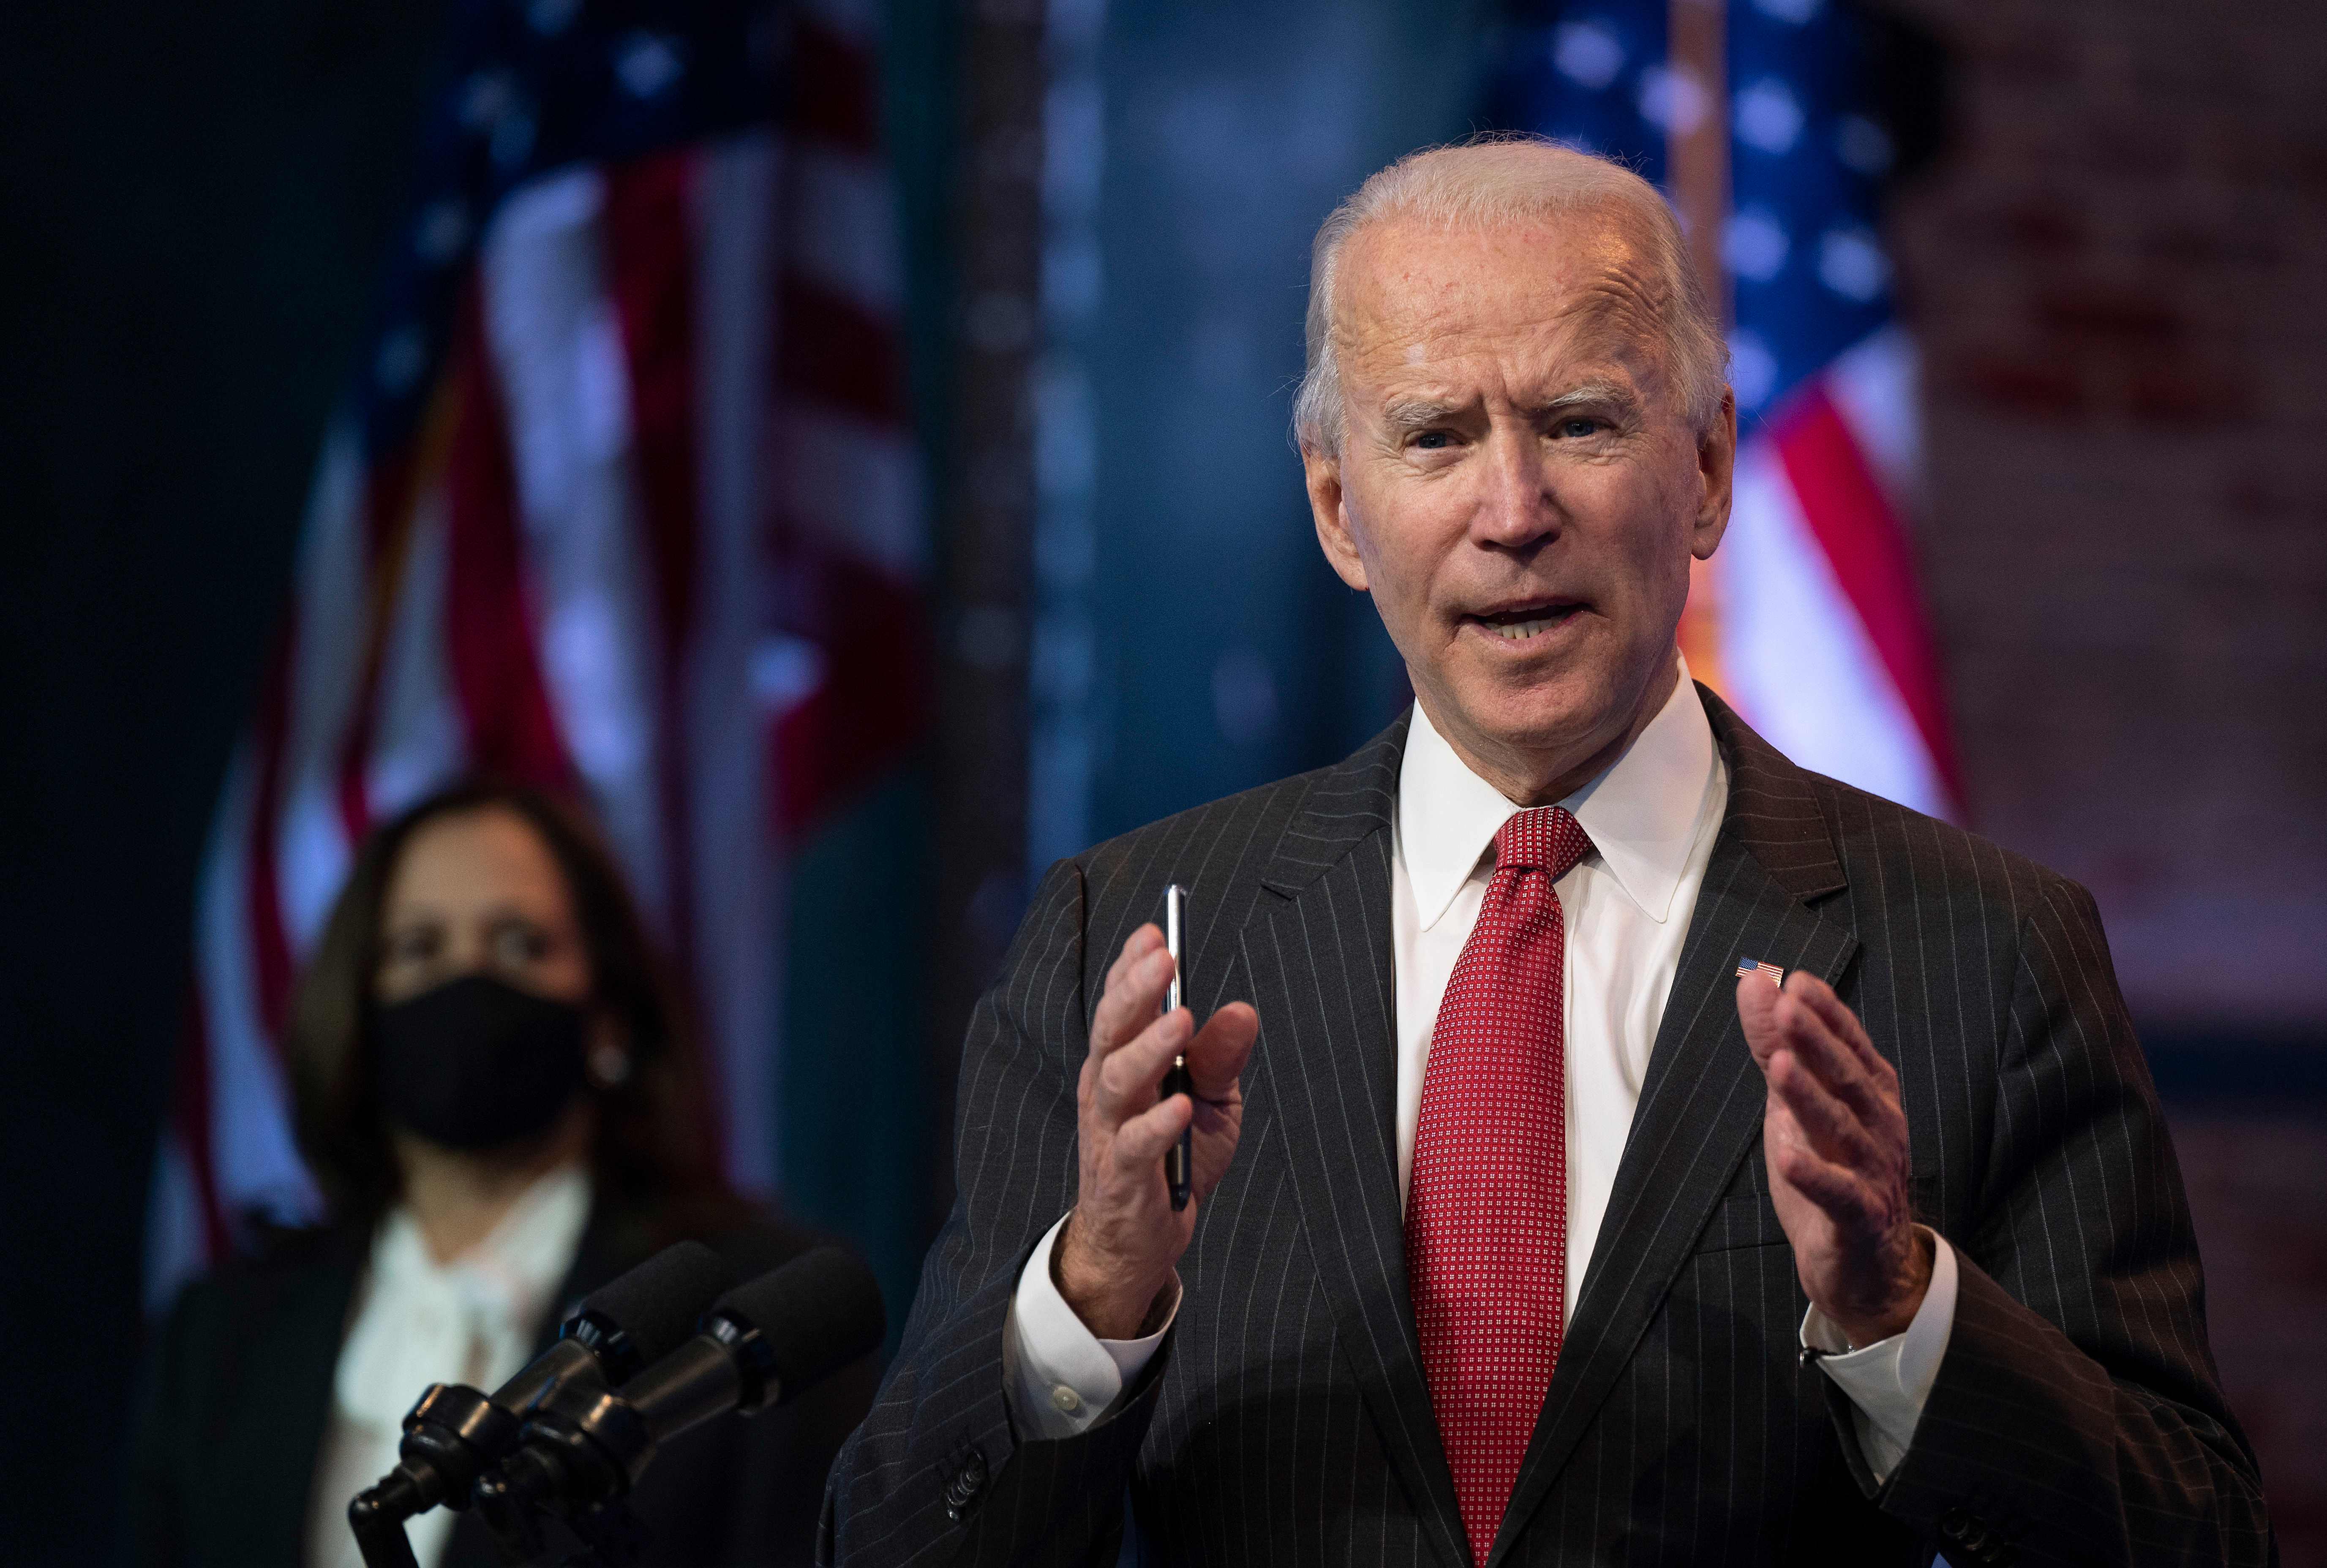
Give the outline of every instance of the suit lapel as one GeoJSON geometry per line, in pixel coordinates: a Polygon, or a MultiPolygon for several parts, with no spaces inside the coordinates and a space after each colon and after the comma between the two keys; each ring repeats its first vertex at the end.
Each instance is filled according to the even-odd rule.
{"type": "Polygon", "coordinates": [[[1626,1365],[1722,1195],[1758,1139],[1765,1091],[1746,1049],[1734,1003],[1734,972],[1743,956],[1814,972],[1832,985],[1857,950],[1855,937],[1806,905],[1845,886],[1843,872],[1806,775],[1762,742],[1711,693],[1699,689],[1731,774],[1727,811],[1701,887],[1597,1245],[1491,1561],[1505,1558],[1626,1365]]]}
{"type": "Polygon", "coordinates": [[[1468,1565],[1453,1487],[1425,1379],[1407,1290],[1392,1138],[1396,1052],[1390,925],[1391,817],[1406,726],[1403,720],[1343,765],[1324,774],[1290,826],[1263,878],[1264,891],[1243,935],[1242,954],[1263,1029],[1251,1077],[1256,1111],[1280,1120],[1306,1234],[1346,1350],[1385,1447],[1446,1568],[1468,1565]]]}

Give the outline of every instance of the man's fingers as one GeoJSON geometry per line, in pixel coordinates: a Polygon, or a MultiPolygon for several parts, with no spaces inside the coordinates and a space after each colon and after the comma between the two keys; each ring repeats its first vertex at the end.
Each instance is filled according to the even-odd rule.
{"type": "Polygon", "coordinates": [[[1805,1146],[1790,1145],[1779,1150],[1774,1162],[1777,1175],[1818,1206],[1843,1231],[1860,1236],[1880,1227],[1883,1211],[1872,1189],[1850,1171],[1823,1159],[1805,1146]]]}
{"type": "Polygon", "coordinates": [[[1777,1002],[1775,1019],[1780,1043],[1763,1061],[1765,1070],[1779,1050],[1790,1051],[1831,1093],[1846,1102],[1859,1117],[1872,1125],[1887,1124],[1891,1114],[1886,1095],[1896,1092],[1892,1085],[1871,1075],[1858,1053],[1835,1031],[1822,1014],[1790,994],[1777,1002]]]}
{"type": "Polygon", "coordinates": [[[1780,992],[1759,973],[1739,976],[1736,990],[1737,1005],[1750,1050],[1764,1065],[1780,1039],[1774,1013],[1780,992]]]}
{"type": "MultiPolygon", "coordinates": [[[[1172,962],[1158,940],[1135,955],[1129,942],[1095,1012],[1091,1031],[1090,1053],[1099,1059],[1134,1038],[1155,1019],[1173,972],[1172,962]]],[[[1151,925],[1141,929],[1144,933],[1154,929],[1151,925]]]]}
{"type": "Polygon", "coordinates": [[[1790,1050],[1781,1050],[1771,1060],[1767,1080],[1810,1145],[1821,1155],[1864,1172],[1872,1172],[1883,1162],[1876,1137],[1850,1107],[1835,1096],[1790,1050]]]}
{"type": "Polygon", "coordinates": [[[1259,1028],[1257,1012],[1247,1003],[1227,1003],[1216,1012],[1187,1046],[1189,1066],[1196,1094],[1207,1099],[1223,1099],[1235,1088],[1248,1061],[1259,1028]]]}
{"type": "Polygon", "coordinates": [[[1109,1159],[1124,1172],[1136,1173],[1143,1165],[1160,1172],[1160,1162],[1188,1124],[1193,1109],[1185,1097],[1173,1096],[1126,1120],[1117,1130],[1108,1151],[1109,1159]]]}
{"type": "Polygon", "coordinates": [[[1785,994],[1817,1016],[1851,1052],[1860,1066],[1881,1080],[1895,1082],[1895,1073],[1888,1061],[1874,1047],[1858,1017],[1827,984],[1814,975],[1799,971],[1786,979],[1785,994]]]}
{"type": "Polygon", "coordinates": [[[1160,1080],[1174,1058],[1186,1047],[1192,1022],[1185,1008],[1156,1020],[1107,1056],[1098,1068],[1094,1102],[1103,1123],[1119,1123],[1136,1115],[1154,1103],[1160,1080]]]}
{"type": "Polygon", "coordinates": [[[1152,921],[1136,929],[1126,939],[1103,980],[1103,993],[1117,987],[1126,968],[1148,953],[1163,947],[1164,938],[1159,928],[1152,921]]]}

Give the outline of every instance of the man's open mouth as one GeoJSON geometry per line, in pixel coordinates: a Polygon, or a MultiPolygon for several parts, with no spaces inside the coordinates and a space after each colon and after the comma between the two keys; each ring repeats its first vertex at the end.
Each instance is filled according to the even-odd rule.
{"type": "Polygon", "coordinates": [[[1479,613],[1467,618],[1488,631],[1508,641],[1525,641],[1565,621],[1584,607],[1579,601],[1551,600],[1530,602],[1479,613]]]}

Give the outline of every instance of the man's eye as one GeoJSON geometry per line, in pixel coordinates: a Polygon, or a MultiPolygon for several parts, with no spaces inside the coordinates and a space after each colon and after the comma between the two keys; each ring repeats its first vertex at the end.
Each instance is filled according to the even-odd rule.
{"type": "Polygon", "coordinates": [[[1587,438],[1598,433],[1602,427],[1600,420],[1584,416],[1575,416],[1562,421],[1557,429],[1558,434],[1565,438],[1575,439],[1587,438]]]}
{"type": "Polygon", "coordinates": [[[1453,438],[1449,433],[1443,431],[1424,431],[1416,436],[1416,445],[1421,450],[1441,450],[1452,445],[1453,438]]]}

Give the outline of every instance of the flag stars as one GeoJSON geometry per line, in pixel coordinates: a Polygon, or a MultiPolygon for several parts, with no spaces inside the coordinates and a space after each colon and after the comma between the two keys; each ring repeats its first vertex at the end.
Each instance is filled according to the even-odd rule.
{"type": "Polygon", "coordinates": [[[1889,260],[1873,233],[1862,228],[1847,227],[1830,229],[1820,238],[1818,267],[1818,277],[1827,286],[1844,297],[1863,303],[1874,301],[1886,287],[1890,270],[1889,260]]]}
{"type": "Polygon", "coordinates": [[[1888,172],[1895,157],[1891,137],[1882,126],[1864,115],[1848,114],[1838,119],[1835,135],[1835,151],[1842,163],[1859,173],[1874,179],[1888,172]]]}
{"type": "Polygon", "coordinates": [[[614,71],[625,89],[639,99],[650,99],[668,89],[685,72],[685,64],[676,41],[650,33],[632,33],[615,46],[614,71]]]}
{"type": "Polygon", "coordinates": [[[420,329],[408,323],[391,331],[384,337],[374,359],[373,375],[381,391],[391,397],[401,395],[414,386],[425,364],[426,350],[420,329]]]}
{"type": "Polygon", "coordinates": [[[500,71],[481,71],[470,77],[460,89],[459,118],[472,131],[488,132],[516,101],[516,89],[509,74],[500,71]]]}
{"type": "Polygon", "coordinates": [[[465,210],[459,200],[448,198],[428,205],[415,223],[414,247],[416,255],[428,265],[441,266],[457,258],[469,236],[469,223],[465,210]]]}
{"type": "Polygon", "coordinates": [[[522,168],[533,150],[536,130],[535,122],[530,115],[514,107],[502,115],[493,128],[490,143],[490,154],[496,167],[507,174],[522,168]]]}
{"type": "Polygon", "coordinates": [[[1790,249],[1790,238],[1778,216],[1766,208],[1757,206],[1743,209],[1730,219],[1724,236],[1723,253],[1728,266],[1740,279],[1764,284],[1775,278],[1784,267],[1790,249]]]}
{"type": "Polygon", "coordinates": [[[1734,329],[1728,339],[1731,355],[1730,383],[1742,412],[1755,410],[1766,402],[1775,388],[1780,370],[1776,355],[1761,334],[1748,328],[1734,329]]]}
{"type": "Polygon", "coordinates": [[[1558,27],[1552,43],[1552,63],[1561,74],[1587,89],[1596,91],[1607,88],[1624,65],[1625,53],[1621,43],[1609,29],[1595,23],[1568,23],[1558,27]]]}
{"type": "Polygon", "coordinates": [[[1689,70],[1662,65],[1649,67],[1641,73],[1638,109],[1643,117],[1669,134],[1685,135],[1696,128],[1714,106],[1705,84],[1689,70]]]}
{"type": "Polygon", "coordinates": [[[1804,126],[1804,114],[1791,89],[1780,79],[1766,76],[1737,93],[1734,125],[1739,141],[1771,155],[1782,155],[1793,148],[1804,126]]]}

